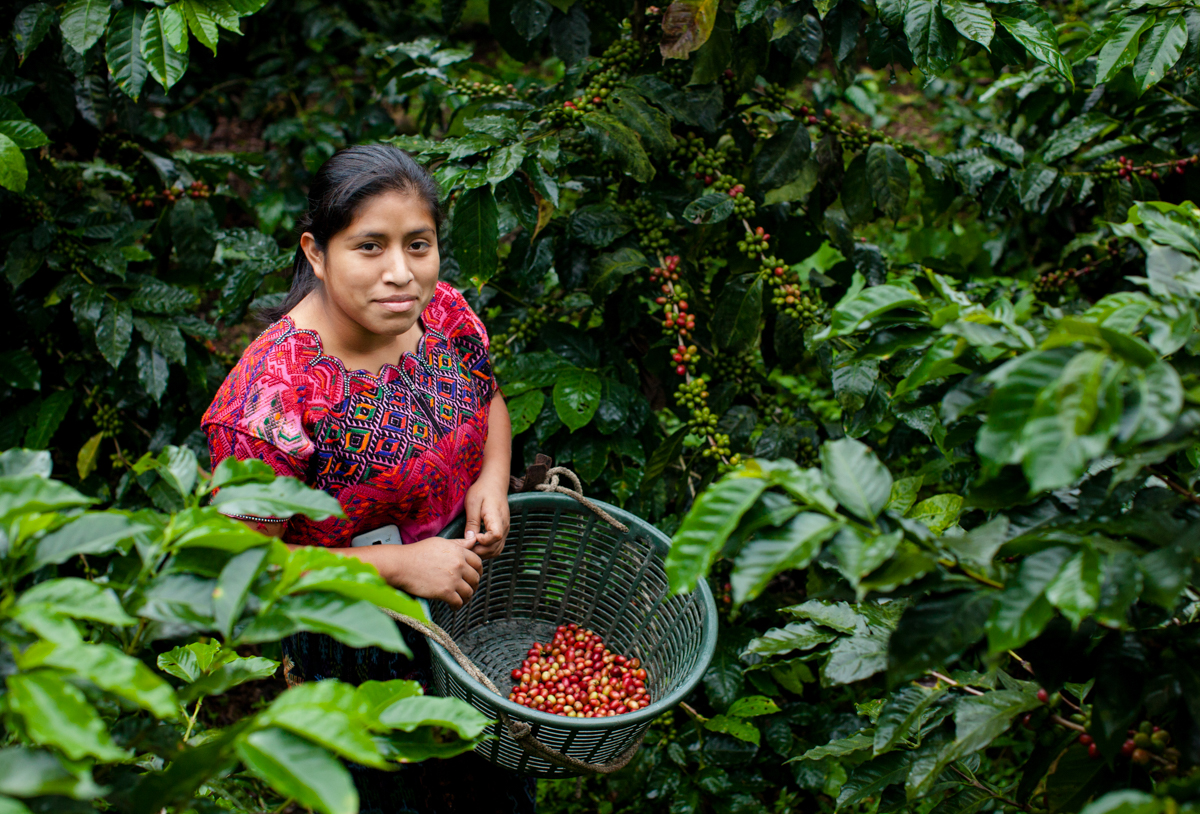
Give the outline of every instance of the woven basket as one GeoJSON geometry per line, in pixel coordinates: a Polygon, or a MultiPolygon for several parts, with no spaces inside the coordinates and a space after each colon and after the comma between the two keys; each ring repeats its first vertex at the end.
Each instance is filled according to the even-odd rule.
{"type": "MultiPolygon", "coordinates": [[[[630,529],[624,534],[569,496],[551,493],[528,493],[510,496],[511,525],[505,548],[499,557],[486,561],[476,595],[457,612],[442,602],[430,603],[430,618],[448,633],[470,660],[506,694],[500,698],[467,674],[442,646],[431,640],[434,688],[440,696],[458,696],[492,719],[502,712],[531,726],[533,736],[550,748],[590,764],[605,764],[633,745],[654,719],[683,699],[701,679],[715,651],[718,618],[712,594],[704,580],[691,594],[670,597],[663,562],[670,539],[645,522],[619,508],[594,501],[630,529]],[[533,642],[550,642],[558,625],[574,622],[598,632],[614,652],[638,657],[647,671],[647,688],[653,703],[636,711],[605,718],[570,718],[531,710],[507,700],[512,670],[520,666],[533,642]]],[[[476,753],[494,763],[525,775],[554,778],[576,774],[522,748],[499,721],[493,728],[496,738],[477,746],[476,753]]],[[[440,533],[447,538],[462,538],[465,521],[460,518],[440,533]]]]}

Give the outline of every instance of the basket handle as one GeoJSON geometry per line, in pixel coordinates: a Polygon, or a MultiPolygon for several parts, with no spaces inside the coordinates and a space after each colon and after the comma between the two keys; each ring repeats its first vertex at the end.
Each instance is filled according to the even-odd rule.
{"type": "MultiPolygon", "coordinates": [[[[560,493],[570,496],[611,525],[623,533],[627,533],[629,528],[582,494],[582,485],[576,473],[565,467],[560,466],[547,469],[545,474],[548,481],[536,484],[534,488],[539,491],[560,493]],[[574,490],[560,485],[559,480],[560,475],[565,475],[574,485],[574,490]]],[[[529,488],[527,483],[524,488],[529,488]]]]}
{"type": "MultiPolygon", "coordinates": [[[[591,764],[566,755],[540,742],[532,733],[532,729],[528,723],[510,718],[501,710],[497,710],[501,720],[516,743],[527,751],[561,767],[582,773],[603,775],[618,771],[627,765],[640,748],[644,735],[640,735],[625,751],[604,764],[591,764]]],[[[435,641],[447,650],[459,665],[473,678],[499,696],[504,696],[490,679],[467,657],[448,634],[432,621],[422,622],[389,609],[382,608],[388,616],[435,641]]]]}

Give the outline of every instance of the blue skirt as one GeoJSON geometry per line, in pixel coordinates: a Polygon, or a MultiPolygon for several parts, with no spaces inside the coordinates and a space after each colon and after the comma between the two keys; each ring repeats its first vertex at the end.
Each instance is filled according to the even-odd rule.
{"type": "MultiPolygon", "coordinates": [[[[536,807],[536,779],[523,777],[483,760],[471,752],[451,759],[432,759],[419,763],[401,764],[397,771],[387,772],[348,763],[360,796],[360,814],[439,814],[452,812],[478,814],[533,814],[536,807]]],[[[385,681],[396,679],[416,680],[428,689],[432,676],[429,649],[424,637],[405,627],[399,627],[414,655],[413,659],[376,648],[351,648],[324,634],[302,633],[285,638],[282,643],[285,677],[290,685],[305,681],[333,678],[356,685],[368,680],[385,681]]]]}

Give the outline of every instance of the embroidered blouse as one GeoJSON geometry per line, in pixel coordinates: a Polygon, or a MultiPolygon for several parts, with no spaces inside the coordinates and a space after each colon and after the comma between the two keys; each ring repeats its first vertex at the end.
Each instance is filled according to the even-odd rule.
{"type": "Polygon", "coordinates": [[[364,370],[348,371],[338,358],[325,355],[317,332],[298,328],[288,315],[277,321],[252,342],[228,376],[201,421],[208,437],[213,467],[226,457],[263,459],[280,475],[292,476],[337,498],[346,516],[317,522],[297,514],[289,520],[283,538],[289,543],[344,547],[354,535],[396,523],[406,544],[434,535],[463,509],[466,493],[480,473],[488,426],[488,412],[496,387],[488,354],[489,342],[485,326],[456,289],[439,281],[433,298],[420,317],[424,332],[415,354],[405,352],[395,365],[385,365],[377,376],[364,370]]]}

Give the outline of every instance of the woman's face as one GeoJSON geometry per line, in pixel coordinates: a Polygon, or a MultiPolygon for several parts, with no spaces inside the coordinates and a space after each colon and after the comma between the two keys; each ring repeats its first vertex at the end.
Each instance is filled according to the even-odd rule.
{"type": "Polygon", "coordinates": [[[316,276],[324,284],[324,295],[331,306],[373,334],[398,336],[411,330],[435,293],[440,264],[435,224],[426,205],[415,195],[389,191],[368,199],[348,226],[331,238],[323,254],[308,231],[301,237],[301,244],[316,276]]]}

